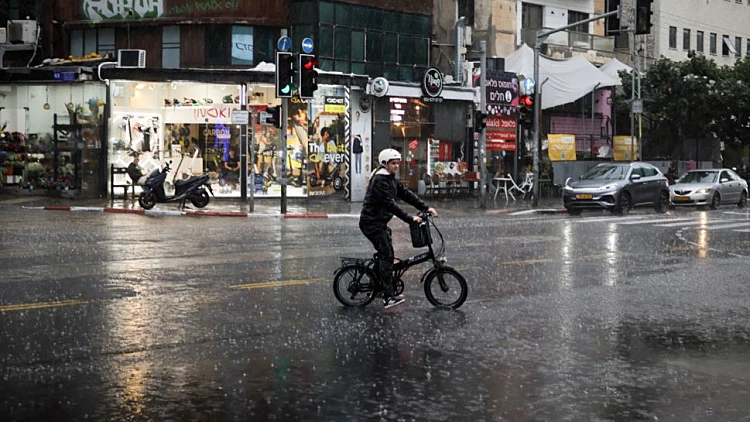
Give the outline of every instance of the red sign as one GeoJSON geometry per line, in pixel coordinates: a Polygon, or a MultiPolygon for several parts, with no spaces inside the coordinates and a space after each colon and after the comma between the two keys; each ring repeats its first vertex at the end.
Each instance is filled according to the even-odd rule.
{"type": "Polygon", "coordinates": [[[494,141],[488,140],[486,143],[486,150],[499,151],[516,152],[516,142],[510,142],[494,141]]]}
{"type": "Polygon", "coordinates": [[[516,134],[517,118],[513,117],[506,117],[488,116],[486,120],[487,123],[486,134],[488,140],[495,140],[516,141],[516,134]]]}
{"type": "Polygon", "coordinates": [[[410,140],[408,144],[408,149],[411,150],[415,150],[417,149],[419,145],[419,141],[417,140],[410,140]]]}

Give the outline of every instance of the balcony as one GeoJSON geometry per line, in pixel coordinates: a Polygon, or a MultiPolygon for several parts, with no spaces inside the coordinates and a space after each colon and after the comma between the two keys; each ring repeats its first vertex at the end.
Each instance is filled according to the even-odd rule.
{"type": "MultiPolygon", "coordinates": [[[[541,52],[549,57],[558,58],[563,58],[583,54],[587,56],[590,61],[596,62],[595,58],[598,57],[609,59],[614,57],[615,49],[615,37],[608,37],[573,31],[565,30],[548,36],[541,46],[541,52]]],[[[533,47],[537,32],[541,29],[522,29],[521,36],[523,42],[533,47]]],[[[553,28],[542,28],[541,30],[547,31],[553,28]]]]}

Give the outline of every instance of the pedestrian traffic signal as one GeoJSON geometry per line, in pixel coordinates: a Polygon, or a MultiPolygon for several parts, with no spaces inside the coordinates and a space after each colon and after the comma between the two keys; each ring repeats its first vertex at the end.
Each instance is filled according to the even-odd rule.
{"type": "Polygon", "coordinates": [[[486,129],[487,123],[487,114],[480,111],[476,111],[475,114],[475,129],[474,127],[475,132],[481,132],[486,129]]]}
{"type": "Polygon", "coordinates": [[[276,97],[281,98],[287,98],[291,97],[295,87],[294,83],[295,79],[294,60],[294,55],[290,52],[276,52],[276,97]]]}
{"type": "Polygon", "coordinates": [[[519,105],[518,109],[519,115],[518,117],[520,122],[528,122],[533,120],[533,106],[534,104],[533,97],[529,95],[524,95],[519,98],[519,105]]]}
{"type": "Polygon", "coordinates": [[[316,55],[308,54],[299,54],[299,67],[298,65],[299,73],[299,94],[300,98],[312,98],[314,92],[318,89],[317,80],[317,74],[315,70],[317,63],[316,55]]]}
{"type": "Polygon", "coordinates": [[[273,107],[267,107],[266,111],[270,116],[266,120],[266,124],[271,124],[278,128],[282,127],[281,126],[281,116],[280,118],[281,106],[275,106],[273,107]]]}
{"type": "Polygon", "coordinates": [[[653,14],[652,10],[652,4],[653,0],[637,0],[636,5],[635,34],[649,34],[651,31],[652,22],[651,24],[651,18],[653,14]]]}

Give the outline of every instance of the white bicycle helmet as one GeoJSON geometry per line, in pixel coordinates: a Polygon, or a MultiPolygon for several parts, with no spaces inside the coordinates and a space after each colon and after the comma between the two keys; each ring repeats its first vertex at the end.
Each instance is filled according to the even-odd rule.
{"type": "Polygon", "coordinates": [[[402,158],[401,154],[395,149],[388,148],[381,151],[379,155],[378,160],[381,165],[385,165],[388,162],[392,160],[401,160],[402,158]]]}

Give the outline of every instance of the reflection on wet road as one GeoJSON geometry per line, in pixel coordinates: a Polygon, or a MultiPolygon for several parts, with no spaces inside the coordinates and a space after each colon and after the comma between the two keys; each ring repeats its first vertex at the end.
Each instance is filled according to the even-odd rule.
{"type": "MultiPolygon", "coordinates": [[[[437,221],[447,238],[448,262],[464,273],[470,284],[469,301],[456,313],[432,309],[420,288],[418,267],[405,275],[407,303],[385,312],[376,302],[364,309],[344,309],[334,298],[330,282],[340,255],[365,257],[372,253],[353,219],[320,220],[151,218],[137,215],[22,212],[0,208],[3,277],[0,281],[0,420],[442,420],[598,420],[723,421],[744,419],[748,413],[750,316],[747,257],[750,253],[750,217],[742,209],[713,212],[638,213],[628,216],[448,216],[437,221]]],[[[410,247],[408,228],[393,222],[397,256],[405,257],[418,252],[410,247]]]]}

